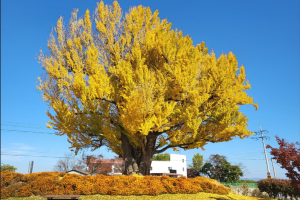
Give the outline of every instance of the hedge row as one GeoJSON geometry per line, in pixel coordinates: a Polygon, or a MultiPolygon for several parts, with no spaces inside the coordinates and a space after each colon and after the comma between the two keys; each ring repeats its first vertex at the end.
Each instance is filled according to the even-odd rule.
{"type": "Polygon", "coordinates": [[[204,177],[190,178],[179,177],[179,178],[145,176],[141,178],[133,176],[107,176],[103,175],[89,176],[83,176],[72,174],[53,172],[45,172],[22,175],[24,174],[6,171],[2,171],[1,174],[1,198],[6,198],[15,196],[18,197],[24,197],[34,195],[62,195],[75,194],[88,195],[92,194],[111,195],[157,195],[165,193],[170,193],[174,194],[177,193],[190,194],[202,192],[221,194],[228,194],[229,190],[225,187],[211,182],[212,180],[204,177]]]}
{"type": "Polygon", "coordinates": [[[277,179],[264,179],[257,182],[258,183],[258,187],[261,192],[265,192],[271,197],[276,198],[279,193],[280,193],[286,198],[287,196],[296,197],[300,197],[300,190],[296,188],[295,188],[291,185],[291,181],[287,180],[277,179]]]}

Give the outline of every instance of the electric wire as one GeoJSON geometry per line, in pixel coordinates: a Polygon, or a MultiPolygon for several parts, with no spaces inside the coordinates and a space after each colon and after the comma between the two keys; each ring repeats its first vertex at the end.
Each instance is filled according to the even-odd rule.
{"type": "Polygon", "coordinates": [[[5,129],[1,129],[1,131],[12,132],[17,132],[26,133],[41,134],[45,134],[54,135],[57,133],[43,132],[32,131],[22,130],[17,130],[5,129]]]}
{"type": "MultiPolygon", "coordinates": [[[[247,157],[251,157],[259,155],[262,155],[263,154],[263,150],[261,153],[253,155],[247,155],[247,157]]],[[[230,159],[234,159],[245,158],[243,157],[240,157],[236,158],[227,158],[230,159]]]]}
{"type": "Polygon", "coordinates": [[[18,124],[25,125],[29,125],[40,126],[44,126],[46,125],[34,124],[23,123],[13,122],[2,122],[1,125],[4,124],[15,124],[20,125],[18,124]]]}
{"type": "Polygon", "coordinates": [[[16,156],[23,156],[30,157],[28,156],[35,157],[45,157],[58,158],[66,158],[64,157],[57,157],[49,156],[35,155],[19,155],[5,154],[0,154],[3,155],[16,156]]]}
{"type": "MultiPolygon", "coordinates": [[[[36,124],[18,123],[9,122],[5,122],[1,125],[15,127],[32,128],[47,129],[49,128],[43,127],[44,128],[39,127],[29,126],[22,126],[24,125],[28,125],[43,126],[41,125],[36,124]]],[[[2,131],[11,132],[32,133],[37,134],[41,134],[56,135],[56,133],[42,132],[22,130],[3,129],[2,129],[0,130],[2,131]]],[[[222,153],[222,155],[229,155],[244,154],[248,154],[254,152],[264,152],[262,151],[246,151],[242,152],[238,152],[222,153]]],[[[229,158],[227,159],[234,160],[266,160],[264,159],[242,159],[242,157],[237,157],[239,158],[229,158]]],[[[251,157],[256,156],[261,154],[257,154],[248,156],[246,157],[251,157]]],[[[200,154],[203,155],[213,155],[211,154],[200,154]]],[[[195,156],[193,155],[185,155],[188,156],[195,156]]],[[[272,144],[274,142],[273,138],[272,140],[272,144]]],[[[39,152],[42,153],[46,153],[44,152],[39,152]]],[[[193,161],[191,160],[186,160],[189,161],[193,161]]],[[[53,153],[51,154],[55,154],[57,153],[53,153]]],[[[18,151],[17,149],[16,151],[18,151]]],[[[36,152],[35,150],[34,152],[36,152]]],[[[47,153],[49,153],[48,151],[47,153]]],[[[20,156],[19,154],[18,156],[20,156]]]]}
{"type": "MultiPolygon", "coordinates": [[[[245,151],[241,152],[234,152],[226,153],[222,153],[222,155],[233,154],[231,155],[236,154],[240,154],[247,153],[247,154],[251,152],[264,152],[262,151],[245,151]]],[[[213,154],[209,153],[211,154],[200,154],[203,155],[215,155],[213,154]]],[[[188,156],[195,156],[193,155],[185,155],[188,156]]]]}
{"type": "Polygon", "coordinates": [[[44,129],[50,129],[46,127],[39,127],[31,126],[17,125],[11,125],[1,124],[1,126],[12,127],[16,127],[27,128],[40,129],[44,130],[42,129],[46,130],[44,129]]]}
{"type": "MultiPolygon", "coordinates": [[[[16,127],[25,128],[40,129],[44,129],[42,130],[48,129],[45,125],[35,124],[22,123],[10,122],[4,122],[0,125],[7,127],[16,127]]],[[[246,151],[244,152],[238,152],[222,153],[222,155],[231,155],[244,154],[248,154],[247,158],[248,157],[251,157],[259,155],[264,152],[262,151],[246,151]],[[253,155],[248,155],[254,152],[261,152],[261,153],[253,155]]],[[[55,133],[37,131],[17,130],[7,129],[1,129],[1,131],[23,133],[45,134],[51,135],[55,135],[55,133]]],[[[23,154],[22,155],[18,154],[12,154],[4,153],[0,155],[10,156],[14,156],[37,157],[58,158],[66,158],[66,157],[56,156],[33,155],[23,154]]],[[[228,158],[226,159],[233,160],[246,160],[259,161],[266,160],[264,159],[244,159],[241,157],[237,157],[239,158],[228,158]]],[[[270,146],[274,147],[278,146],[277,141],[271,137],[268,141],[272,143],[270,146]]],[[[25,151],[27,152],[42,153],[61,154],[58,152],[52,152],[32,151],[25,151]]],[[[281,168],[280,164],[276,163],[274,164],[281,168]]],[[[68,157],[70,159],[79,159],[77,158],[76,158],[68,157]]],[[[284,174],[286,173],[280,172],[276,174],[284,174]]],[[[181,162],[183,160],[171,160],[174,161],[179,161],[181,162]]],[[[213,155],[211,154],[201,154],[204,155],[213,155]]],[[[189,159],[187,160],[184,161],[193,161],[189,159]]],[[[185,155],[188,156],[195,156],[193,155],[185,155]]],[[[4,149],[2,150],[6,150],[8,149],[4,149]]],[[[14,151],[18,151],[20,150],[16,150],[14,151]]],[[[270,160],[272,159],[267,159],[270,160]]]]}
{"type": "MultiPolygon", "coordinates": [[[[59,158],[66,158],[64,157],[60,157],[50,156],[34,155],[29,155],[23,154],[17,155],[19,154],[15,155],[17,154],[4,154],[6,153],[0,155],[13,156],[24,156],[29,157],[27,156],[38,157],[44,157],[59,158]]],[[[266,160],[264,159],[232,159],[235,160],[266,160]]],[[[182,162],[182,160],[171,160],[174,161],[182,162]]],[[[193,161],[191,160],[184,160],[187,161],[193,161]]],[[[72,157],[71,159],[73,159],[72,157]]],[[[76,159],[75,157],[74,159],[76,159]]]]}
{"type": "MultiPolygon", "coordinates": [[[[1,131],[14,132],[30,133],[39,134],[44,134],[55,135],[55,133],[43,132],[30,131],[20,130],[3,129],[1,129],[1,131]]],[[[222,155],[230,155],[243,154],[247,153],[248,154],[252,152],[263,152],[261,151],[248,151],[244,152],[236,152],[226,153],[222,153],[222,155]]],[[[265,160],[263,159],[239,159],[242,160],[265,160]]],[[[229,158],[227,159],[234,160],[240,160],[238,159],[243,157],[238,157],[240,158],[229,158]]],[[[250,157],[255,156],[259,154],[254,154],[256,155],[247,156],[250,157]]],[[[204,155],[213,155],[211,154],[201,154],[204,155]]],[[[186,155],[189,156],[194,156],[192,155],[186,155]]],[[[193,161],[191,160],[186,160],[189,161],[193,161]]],[[[54,153],[53,153],[51,154],[56,154],[54,153]]],[[[48,151],[47,153],[49,153],[48,151]]]]}
{"type": "Polygon", "coordinates": [[[38,155],[34,155],[18,154],[4,154],[6,153],[0,155],[10,156],[25,157],[40,157],[55,158],[66,158],[71,159],[75,159],[77,160],[82,158],[71,157],[67,156],[48,156],[38,155]]]}
{"type": "MultiPolygon", "coordinates": [[[[53,154],[62,154],[62,152],[58,152],[48,151],[49,152],[41,151],[34,151],[26,150],[26,152],[42,153],[46,153],[50,154],[48,153],[53,154]]],[[[19,152],[22,151],[24,152],[24,150],[19,150],[15,148],[5,148],[1,149],[2,153],[4,151],[19,152]]]]}

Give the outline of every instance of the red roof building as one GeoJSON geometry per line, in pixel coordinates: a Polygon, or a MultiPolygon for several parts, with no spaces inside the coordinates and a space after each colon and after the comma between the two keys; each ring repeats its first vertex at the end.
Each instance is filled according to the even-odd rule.
{"type": "Polygon", "coordinates": [[[123,172],[125,167],[125,163],[123,159],[87,159],[87,170],[92,171],[97,171],[103,173],[101,174],[114,175],[122,175],[122,171],[123,172]]]}

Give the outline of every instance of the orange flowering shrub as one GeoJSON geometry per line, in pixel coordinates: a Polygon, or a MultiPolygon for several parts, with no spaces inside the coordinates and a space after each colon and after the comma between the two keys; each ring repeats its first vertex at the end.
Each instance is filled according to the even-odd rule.
{"type": "Polygon", "coordinates": [[[193,179],[189,178],[187,179],[183,177],[178,178],[175,180],[178,180],[177,184],[179,191],[179,193],[190,194],[198,193],[199,192],[203,192],[203,191],[202,187],[197,186],[199,185],[194,184],[193,179]]]}
{"type": "Polygon", "coordinates": [[[215,183],[216,181],[212,179],[205,177],[198,177],[194,178],[187,179],[187,180],[192,182],[193,185],[197,185],[203,189],[203,192],[209,193],[222,194],[220,195],[228,194],[229,192],[229,190],[224,186],[220,184],[219,185],[215,183]]]}
{"type": "Polygon", "coordinates": [[[1,187],[5,187],[9,185],[10,185],[13,180],[17,182],[21,180],[21,179],[24,175],[20,173],[12,172],[11,172],[7,170],[1,172],[1,187]]]}
{"type": "Polygon", "coordinates": [[[31,189],[29,185],[25,185],[21,186],[18,190],[15,191],[15,196],[19,197],[30,196],[32,194],[31,189]]]}
{"type": "Polygon", "coordinates": [[[26,184],[21,181],[21,180],[24,175],[20,173],[12,172],[8,171],[5,171],[1,172],[1,198],[6,198],[10,196],[16,196],[17,193],[19,189],[20,188],[26,184]]]}
{"type": "MultiPolygon", "coordinates": [[[[1,188],[1,199],[2,199],[10,197],[10,193],[9,192],[6,188],[1,188]]],[[[2,185],[0,186],[2,187],[2,185]]]]}
{"type": "Polygon", "coordinates": [[[128,176],[107,176],[103,175],[89,176],[81,176],[74,174],[51,172],[36,173],[23,175],[18,173],[5,171],[6,172],[1,172],[1,198],[7,198],[11,196],[24,197],[32,195],[63,195],[74,194],[89,195],[93,194],[110,195],[157,195],[166,193],[177,194],[175,193],[189,194],[203,192],[221,194],[228,194],[229,190],[225,187],[217,184],[211,179],[202,177],[192,178],[187,178],[181,177],[177,178],[173,178],[165,176],[161,177],[147,176],[142,177],[128,176]]]}

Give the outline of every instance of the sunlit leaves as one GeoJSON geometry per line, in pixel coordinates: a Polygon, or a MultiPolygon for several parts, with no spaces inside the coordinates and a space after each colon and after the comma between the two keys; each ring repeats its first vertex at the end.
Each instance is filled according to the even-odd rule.
{"type": "Polygon", "coordinates": [[[78,18],[76,9],[72,14],[69,24],[65,27],[62,16],[57,22],[55,33],[51,33],[48,41],[49,55],[40,54],[39,60],[46,72],[46,77],[39,79],[40,83],[37,87],[43,93],[43,98],[54,111],[46,112],[51,120],[50,125],[62,135],[68,135],[69,141],[77,151],[85,147],[92,147],[96,149],[103,145],[107,146],[119,155],[123,154],[121,146],[121,133],[125,134],[133,146],[142,147],[146,142],[146,136],[150,134],[163,135],[159,137],[157,147],[181,148],[188,149],[203,147],[208,142],[217,142],[228,141],[237,135],[241,138],[248,137],[251,133],[247,128],[247,117],[239,111],[239,106],[249,104],[257,106],[245,91],[251,87],[247,80],[244,67],[239,67],[234,53],[222,54],[218,59],[213,52],[209,53],[205,43],[194,45],[192,39],[176,29],[172,29],[172,24],[165,19],[161,20],[158,16],[158,11],[153,12],[148,8],[141,6],[131,8],[129,12],[123,15],[120,6],[116,0],[112,6],[105,5],[102,1],[98,4],[94,18],[88,9],[83,18],[78,18]]]}

